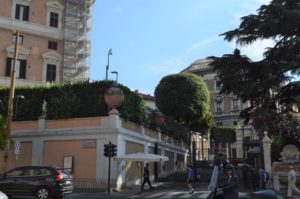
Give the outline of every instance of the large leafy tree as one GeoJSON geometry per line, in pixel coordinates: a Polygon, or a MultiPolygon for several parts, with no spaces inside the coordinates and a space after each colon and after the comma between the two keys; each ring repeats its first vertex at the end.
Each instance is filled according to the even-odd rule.
{"type": "MultiPolygon", "coordinates": [[[[257,61],[252,61],[247,57],[241,55],[237,48],[232,54],[227,54],[220,57],[211,57],[213,60],[212,65],[223,85],[221,93],[234,93],[244,101],[250,102],[250,107],[242,111],[242,116],[246,117],[246,123],[251,119],[260,132],[266,130],[270,130],[275,127],[280,127],[273,131],[280,131],[283,126],[287,126],[283,118],[289,118],[289,113],[286,108],[291,103],[300,104],[299,82],[294,82],[293,75],[300,75],[300,5],[299,1],[291,0],[272,0],[270,4],[261,6],[257,11],[257,14],[253,14],[241,18],[240,26],[236,29],[221,34],[228,41],[235,41],[242,46],[250,44],[258,40],[269,39],[274,39],[275,45],[264,50],[264,59],[257,61]],[[278,104],[283,106],[282,112],[278,115],[278,104]]],[[[292,120],[286,119],[287,122],[292,120]]]]}
{"type": "Polygon", "coordinates": [[[194,74],[188,73],[180,73],[166,76],[160,81],[155,90],[155,101],[157,106],[164,114],[191,129],[191,130],[204,132],[208,130],[212,124],[212,116],[210,112],[209,105],[209,94],[208,89],[202,78],[194,74]]]}

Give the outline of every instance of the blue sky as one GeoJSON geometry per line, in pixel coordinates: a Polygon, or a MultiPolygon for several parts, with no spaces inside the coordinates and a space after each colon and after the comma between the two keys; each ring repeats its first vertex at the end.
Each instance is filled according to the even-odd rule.
{"type": "MultiPolygon", "coordinates": [[[[208,1],[202,0],[96,0],[93,9],[92,34],[91,33],[92,45],[91,65],[90,76],[91,80],[105,80],[105,67],[107,64],[108,51],[111,47],[113,53],[110,57],[109,79],[115,79],[115,74],[111,74],[111,71],[118,71],[118,82],[128,87],[132,90],[137,90],[145,94],[154,94],[155,87],[164,76],[180,72],[196,60],[210,56],[222,56],[223,54],[232,53],[236,45],[223,40],[218,34],[237,28],[240,23],[240,17],[252,14],[263,4],[267,4],[271,0],[212,0],[208,1]]],[[[242,53],[247,55],[254,60],[261,59],[264,48],[273,45],[273,41],[260,41],[248,47],[241,48],[242,53]]]]}

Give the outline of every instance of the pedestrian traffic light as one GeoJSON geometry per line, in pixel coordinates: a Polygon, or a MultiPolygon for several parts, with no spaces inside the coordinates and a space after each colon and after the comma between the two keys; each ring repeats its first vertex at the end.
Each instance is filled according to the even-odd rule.
{"type": "Polygon", "coordinates": [[[110,150],[109,146],[110,148],[109,144],[105,144],[104,147],[104,155],[105,157],[109,157],[110,155],[110,150]]]}
{"type": "Polygon", "coordinates": [[[111,155],[112,157],[117,156],[117,145],[113,144],[111,146],[111,155]]]}

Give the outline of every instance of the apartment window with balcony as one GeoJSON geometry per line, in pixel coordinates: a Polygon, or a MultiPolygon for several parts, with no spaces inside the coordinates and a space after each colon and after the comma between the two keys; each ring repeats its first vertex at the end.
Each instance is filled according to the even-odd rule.
{"type": "Polygon", "coordinates": [[[59,14],[54,12],[50,12],[50,26],[53,27],[58,28],[58,26],[59,14]]]}
{"type": "Polygon", "coordinates": [[[222,102],[218,101],[216,103],[216,112],[222,112],[222,102]]]}
{"type": "MultiPolygon", "coordinates": [[[[24,36],[23,35],[19,35],[18,41],[19,42],[17,43],[22,45],[23,44],[24,36]]],[[[16,34],[13,34],[12,37],[12,42],[15,43],[16,38],[16,34]]]]}
{"type": "Polygon", "coordinates": [[[216,113],[222,113],[223,111],[223,100],[222,96],[216,96],[215,100],[213,101],[215,101],[214,104],[215,107],[214,110],[216,113]]]}
{"type": "Polygon", "coordinates": [[[239,100],[237,99],[232,99],[232,110],[234,111],[238,111],[239,109],[239,100]]]}
{"type": "Polygon", "coordinates": [[[57,50],[58,46],[58,43],[54,41],[48,41],[48,49],[57,50]]]}
{"type": "MultiPolygon", "coordinates": [[[[18,59],[16,63],[16,78],[25,79],[26,75],[26,60],[24,60],[18,59]]],[[[11,76],[13,65],[13,59],[8,57],[7,59],[6,66],[6,76],[9,77],[11,76]]]]}
{"type": "Polygon", "coordinates": [[[15,19],[23,20],[24,21],[28,21],[29,17],[29,6],[26,5],[16,4],[15,17],[15,19]]]}
{"type": "Polygon", "coordinates": [[[56,80],[56,65],[52,64],[47,64],[46,78],[46,82],[55,82],[56,80]]]}
{"type": "Polygon", "coordinates": [[[222,84],[220,81],[216,80],[216,90],[219,91],[221,90],[223,85],[222,84]]]}

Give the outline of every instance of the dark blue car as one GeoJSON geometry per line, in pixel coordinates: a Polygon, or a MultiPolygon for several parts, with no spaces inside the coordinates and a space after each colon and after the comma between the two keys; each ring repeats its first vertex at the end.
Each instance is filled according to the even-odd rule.
{"type": "Polygon", "coordinates": [[[65,194],[72,193],[73,191],[73,178],[68,172],[58,168],[50,166],[22,166],[9,171],[0,176],[0,190],[10,197],[18,197],[22,198],[22,196],[34,196],[38,199],[48,199],[50,198],[59,199],[63,198],[65,194]]]}

